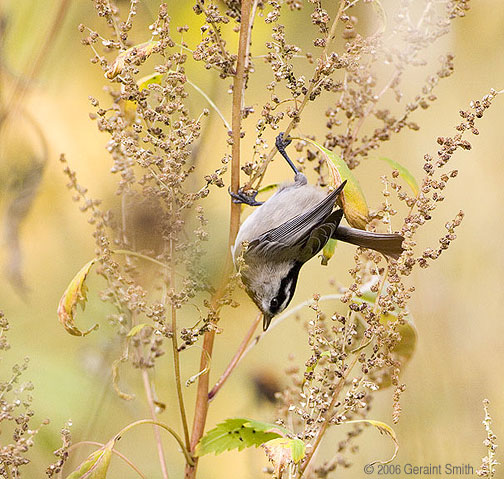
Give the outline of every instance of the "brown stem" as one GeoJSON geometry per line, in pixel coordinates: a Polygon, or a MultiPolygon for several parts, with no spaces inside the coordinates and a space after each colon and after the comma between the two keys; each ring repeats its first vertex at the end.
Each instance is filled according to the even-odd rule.
{"type": "MultiPolygon", "coordinates": [[[[142,374],[143,382],[151,417],[153,421],[157,421],[151,386],[147,370],[143,369],[142,374]]],[[[162,475],[163,479],[167,479],[169,478],[167,469],[165,456],[162,444],[160,432],[157,426],[154,426],[154,431],[155,441],[156,441],[159,460],[161,467],[162,475]]]]}
{"type": "Polygon", "coordinates": [[[232,359],[224,372],[211,390],[208,395],[208,400],[211,401],[222,387],[232,372],[239,363],[243,357],[246,349],[254,333],[262,318],[262,314],[258,314],[257,318],[255,319],[250,328],[232,359]]]}
{"type": "MultiPolygon", "coordinates": [[[[240,173],[240,147],[242,112],[242,104],[246,82],[246,73],[247,51],[249,40],[249,22],[252,0],[243,0],[241,6],[241,18],[236,73],[233,84],[232,123],[232,135],[231,190],[236,193],[239,189],[240,173]]],[[[199,377],[197,391],[194,420],[190,444],[191,452],[195,450],[196,446],[203,434],[208,410],[209,370],[209,360],[212,356],[215,334],[215,328],[205,333],[200,363],[200,370],[208,368],[207,372],[199,377]]],[[[239,227],[241,210],[240,205],[231,202],[230,223],[229,229],[228,252],[221,284],[211,301],[212,308],[217,309],[219,300],[225,291],[229,276],[232,270],[232,260],[230,254],[230,248],[234,243],[239,227]]],[[[193,466],[187,465],[185,475],[186,479],[194,479],[196,476],[197,458],[193,466]]]]}

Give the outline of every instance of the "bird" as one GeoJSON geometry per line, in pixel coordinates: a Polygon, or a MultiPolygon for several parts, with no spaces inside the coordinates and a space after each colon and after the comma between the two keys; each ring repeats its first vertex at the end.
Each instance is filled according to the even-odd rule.
{"type": "Polygon", "coordinates": [[[242,282],[247,293],[263,314],[263,331],[267,330],[273,317],[283,311],[293,298],[301,268],[309,260],[319,253],[331,238],[378,251],[389,257],[397,259],[403,251],[402,244],[404,237],[398,234],[376,233],[340,225],[344,211],[340,208],[335,209],[336,203],[346,184],[346,180],[329,194],[321,188],[309,184],[306,176],[299,171],[289,157],[285,148],[293,141],[280,133],[275,142],[277,149],[294,172],[294,181],[281,184],[276,192],[266,202],[259,202],[255,200],[257,193],[250,195],[240,189],[236,192],[229,191],[234,203],[242,203],[258,207],[241,225],[231,250],[235,268],[241,255],[246,266],[240,270],[242,282]]]}

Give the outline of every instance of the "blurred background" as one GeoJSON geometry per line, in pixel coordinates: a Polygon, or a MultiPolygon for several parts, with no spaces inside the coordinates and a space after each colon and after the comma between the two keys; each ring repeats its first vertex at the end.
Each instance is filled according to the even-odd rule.
{"type": "MultiPolygon", "coordinates": [[[[2,228],[0,307],[11,322],[11,350],[0,363],[1,378],[7,378],[11,364],[29,355],[31,364],[24,376],[35,384],[33,407],[37,422],[49,417],[52,423],[39,432],[24,477],[41,477],[60,444],[59,429],[71,418],[73,439],[105,442],[130,421],[149,416],[138,373],[127,369],[121,379],[121,389],[138,396],[132,403],[119,399],[111,387],[110,362],[119,355],[115,329],[105,321],[110,309],[97,299],[104,282],[92,274],[89,279],[89,304],[77,317],[82,327],[99,322],[100,329],[86,338],[70,337],[58,322],[55,308],[70,279],[94,254],[93,230],[71,199],[58,157],[63,152],[91,196],[113,206],[117,178],[110,174],[111,161],[104,147],[108,139],[89,118],[89,95],[106,100],[105,80],[99,67],[90,63],[91,51],[80,44],[80,22],[104,32],[106,28],[89,1],[68,1],[68,8],[47,50],[43,49],[59,4],[49,0],[2,1],[1,6],[0,92],[3,104],[8,105],[13,86],[34,71],[34,78],[26,85],[19,109],[8,118],[0,147],[0,209],[2,228]],[[21,184],[40,183],[27,217],[18,222],[11,206],[21,184]],[[39,168],[47,150],[46,167],[39,168]]],[[[480,135],[471,139],[473,150],[456,154],[450,166],[459,170],[458,178],[450,183],[434,219],[420,235],[420,245],[435,245],[444,232],[444,224],[462,210],[467,214],[450,249],[427,270],[416,270],[407,282],[417,288],[410,306],[419,331],[418,347],[402,377],[408,388],[402,397],[402,419],[395,427],[401,447],[395,464],[470,464],[476,469],[485,454],[482,399],[490,398],[496,436],[504,438],[504,290],[503,151],[504,97],[498,97],[479,125],[480,135]]],[[[459,120],[458,111],[493,89],[504,89],[504,5],[501,0],[473,1],[468,16],[455,22],[451,33],[438,41],[430,53],[431,66],[411,74],[404,88],[405,101],[419,90],[427,75],[437,69],[437,58],[448,50],[455,54],[455,75],[441,82],[436,91],[439,98],[428,111],[417,111],[413,118],[421,127],[419,132],[404,131],[383,146],[380,155],[394,158],[421,179],[424,153],[436,153],[438,136],[452,135],[459,120]]],[[[272,405],[255,394],[254,377],[286,383],[285,369],[292,361],[302,366],[308,351],[301,322],[293,318],[271,331],[239,367],[211,406],[207,428],[226,417],[241,416],[270,420],[274,418],[272,405]]],[[[242,290],[237,292],[240,309],[225,311],[212,365],[212,383],[226,365],[257,312],[242,290]]],[[[330,278],[347,285],[353,260],[353,247],[340,244],[328,268],[321,270],[316,260],[305,267],[293,305],[312,296],[314,284],[321,295],[331,291],[330,278]]],[[[222,477],[257,478],[267,462],[261,449],[241,453],[231,452],[202,459],[200,476],[209,479],[222,477]]],[[[206,204],[211,240],[206,260],[208,269],[219,271],[227,241],[228,202],[226,189],[214,191],[206,204]]],[[[118,447],[150,477],[160,477],[151,427],[145,426],[124,437],[118,447]]],[[[198,178],[213,171],[226,151],[227,134],[218,117],[212,112],[198,151],[198,178]]],[[[338,477],[362,478],[364,464],[391,455],[392,445],[371,428],[361,436],[360,448],[351,458],[355,467],[337,472],[338,477]]],[[[155,377],[157,396],[168,406],[159,419],[179,429],[170,353],[159,359],[155,377]]],[[[229,81],[220,81],[190,60],[186,74],[208,93],[230,120],[229,81]]],[[[370,161],[356,171],[371,206],[380,201],[380,175],[390,172],[386,163],[370,161]]],[[[191,2],[168,2],[174,25],[188,24],[191,30],[183,36],[190,45],[198,42],[202,18],[192,15],[191,2]]],[[[309,5],[302,13],[284,17],[290,41],[313,51],[307,32],[309,5]]],[[[269,97],[263,86],[272,73],[259,59],[246,96],[257,109],[269,97]]],[[[133,36],[139,42],[149,39],[147,27],[155,19],[157,0],[141,0],[133,36]]],[[[325,124],[324,107],[308,105],[298,132],[303,135],[322,133],[325,124]]],[[[378,394],[370,418],[392,423],[391,390],[378,394]]],[[[171,477],[181,477],[182,462],[170,438],[164,438],[171,477]]],[[[183,354],[183,380],[198,372],[200,349],[194,348],[183,354]]],[[[256,115],[244,122],[243,154],[251,153],[256,115]]],[[[326,438],[320,457],[331,457],[341,436],[337,428],[326,438]]],[[[257,38],[254,55],[264,54],[261,37],[267,40],[268,30],[261,20],[253,31],[257,38]]],[[[267,182],[282,181],[289,172],[277,161],[268,171],[267,182]]],[[[192,89],[188,100],[195,117],[207,104],[192,89]]],[[[114,458],[109,477],[118,478],[131,473],[121,461],[114,458]]],[[[193,410],[195,385],[185,390],[189,412],[193,410]]],[[[182,327],[194,323],[190,310],[182,318],[182,327]]],[[[90,452],[83,447],[73,463],[90,452]]],[[[384,8],[393,10],[395,2],[389,1],[384,8]]],[[[299,61],[308,76],[312,69],[299,61]]],[[[119,2],[126,12],[129,2],[119,2]]]]}

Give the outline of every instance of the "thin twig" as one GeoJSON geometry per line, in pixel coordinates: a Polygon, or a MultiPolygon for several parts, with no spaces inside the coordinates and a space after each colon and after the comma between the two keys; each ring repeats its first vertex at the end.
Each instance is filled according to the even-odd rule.
{"type": "MultiPolygon", "coordinates": [[[[157,422],[157,418],[152,393],[151,385],[147,370],[143,368],[142,375],[144,387],[146,394],[152,420],[157,422]]],[[[157,446],[158,455],[162,473],[163,479],[168,479],[169,477],[167,469],[165,456],[161,439],[161,436],[158,428],[154,426],[154,433],[155,439],[157,446]]]]}
{"type": "Polygon", "coordinates": [[[262,314],[258,314],[256,318],[252,324],[235,354],[224,372],[211,390],[208,395],[208,400],[211,401],[222,387],[231,373],[239,363],[244,355],[245,350],[249,343],[262,318],[262,314]]]}
{"type": "MultiPolygon", "coordinates": [[[[236,72],[233,84],[232,127],[232,135],[231,190],[236,193],[239,189],[240,173],[240,147],[242,112],[242,102],[246,81],[246,56],[249,39],[249,22],[252,0],[243,0],[241,6],[241,18],[236,72]]],[[[191,451],[195,450],[196,446],[203,434],[208,410],[209,370],[207,373],[200,376],[198,380],[197,394],[191,439],[191,451]]],[[[230,247],[234,242],[239,228],[241,207],[231,201],[230,224],[229,228],[228,251],[221,284],[211,301],[212,307],[216,309],[220,299],[224,293],[233,266],[230,254],[230,247]]],[[[215,337],[215,329],[213,328],[204,334],[203,349],[200,361],[200,371],[207,366],[208,359],[212,357],[213,346],[215,337]]],[[[195,478],[196,472],[197,459],[195,459],[195,465],[186,467],[185,478],[190,479],[195,478]]]]}

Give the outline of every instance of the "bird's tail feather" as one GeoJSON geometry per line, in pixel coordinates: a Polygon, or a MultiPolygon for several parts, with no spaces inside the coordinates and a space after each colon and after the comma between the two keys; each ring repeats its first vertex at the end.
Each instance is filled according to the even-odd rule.
{"type": "Polygon", "coordinates": [[[335,239],[349,243],[362,247],[372,249],[390,257],[397,259],[403,251],[402,243],[404,239],[400,234],[393,234],[375,233],[353,228],[339,225],[332,237],[335,239]]]}

